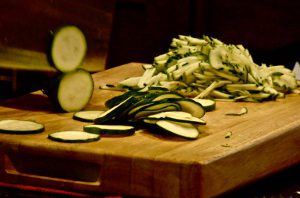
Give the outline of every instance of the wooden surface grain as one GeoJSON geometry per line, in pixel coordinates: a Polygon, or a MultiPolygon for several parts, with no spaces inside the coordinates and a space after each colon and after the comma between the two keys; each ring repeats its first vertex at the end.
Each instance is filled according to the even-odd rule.
{"type": "MultiPolygon", "coordinates": [[[[72,144],[54,142],[46,138],[48,134],[56,131],[67,130],[81,130],[86,123],[73,120],[72,113],[63,113],[53,112],[47,99],[40,91],[18,98],[2,102],[0,109],[0,119],[12,118],[33,120],[45,124],[46,129],[43,133],[31,135],[16,135],[0,134],[0,180],[4,182],[17,183],[27,183],[31,185],[44,186],[61,189],[62,188],[77,191],[102,192],[110,192],[127,195],[155,197],[209,197],[217,195],[276,172],[300,162],[300,96],[290,95],[283,99],[263,103],[225,102],[217,102],[217,107],[215,111],[207,112],[203,119],[207,120],[207,125],[200,128],[202,133],[198,139],[193,141],[157,133],[147,130],[138,130],[134,136],[114,138],[102,137],[100,141],[83,144],[76,143],[72,144]],[[226,113],[238,110],[242,107],[248,107],[248,113],[242,116],[225,116],[226,113]],[[225,138],[228,132],[232,133],[231,137],[225,138]]],[[[95,109],[104,110],[104,101],[121,93],[117,91],[100,90],[99,86],[108,83],[112,84],[128,77],[141,75],[143,71],[140,64],[135,62],[94,74],[95,86],[94,95],[86,109],[95,109]]]]}

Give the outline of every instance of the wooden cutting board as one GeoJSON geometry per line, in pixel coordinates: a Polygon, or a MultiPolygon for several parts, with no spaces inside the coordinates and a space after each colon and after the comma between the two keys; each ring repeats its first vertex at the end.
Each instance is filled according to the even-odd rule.
{"type": "MultiPolygon", "coordinates": [[[[25,184],[51,188],[62,189],[85,192],[109,192],[119,194],[152,197],[211,197],[246,184],[300,162],[300,96],[290,95],[283,99],[263,103],[225,102],[217,102],[217,107],[215,111],[207,112],[203,119],[207,120],[207,125],[201,128],[201,136],[196,140],[187,140],[171,136],[159,134],[146,130],[137,131],[135,135],[127,137],[103,137],[99,142],[83,143],[60,143],[46,139],[49,133],[62,130],[81,130],[86,123],[73,120],[72,113],[54,113],[47,99],[40,91],[25,96],[0,103],[0,120],[9,118],[34,120],[45,124],[46,131],[40,134],[28,135],[16,135],[0,134],[0,181],[16,184],[25,184]],[[248,107],[248,113],[242,116],[225,116],[226,112],[239,111],[241,107],[248,107]],[[228,133],[232,133],[230,137],[226,137],[228,133]]],[[[140,64],[135,62],[94,74],[95,88],[93,97],[86,109],[104,109],[104,101],[121,93],[117,91],[100,90],[99,86],[108,83],[112,84],[128,77],[141,75],[143,71],[140,64]]]]}

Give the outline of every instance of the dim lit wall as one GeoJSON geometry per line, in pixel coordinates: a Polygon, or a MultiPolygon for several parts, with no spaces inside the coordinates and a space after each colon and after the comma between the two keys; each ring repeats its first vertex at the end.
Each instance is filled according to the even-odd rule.
{"type": "Polygon", "coordinates": [[[296,60],[300,61],[300,15],[298,14],[300,6],[300,1],[294,0],[228,0],[224,1],[220,0],[118,0],[117,2],[111,43],[109,52],[108,67],[134,61],[147,62],[152,62],[153,57],[167,50],[172,38],[180,34],[188,34],[193,36],[200,37],[204,34],[218,38],[226,43],[242,44],[249,49],[254,58],[255,62],[259,63],[276,64],[284,64],[290,67],[294,64],[296,60]]]}

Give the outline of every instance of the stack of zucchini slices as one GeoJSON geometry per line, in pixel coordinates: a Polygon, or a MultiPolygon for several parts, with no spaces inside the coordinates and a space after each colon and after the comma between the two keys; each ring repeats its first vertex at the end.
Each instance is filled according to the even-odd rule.
{"type": "MultiPolygon", "coordinates": [[[[189,98],[185,98],[177,93],[165,90],[166,89],[147,88],[149,89],[127,91],[123,94],[107,100],[105,104],[108,109],[95,117],[92,124],[84,126],[84,131],[104,135],[133,135],[136,127],[149,127],[150,129],[157,128],[165,132],[189,139],[196,139],[199,135],[198,127],[201,125],[205,125],[206,123],[202,118],[206,111],[207,105],[211,111],[215,108],[215,104],[213,100],[212,103],[206,104],[206,108],[198,101],[189,98]]],[[[85,121],[91,121],[91,117],[87,111],[83,112],[74,113],[74,119],[85,121]]],[[[211,102],[209,99],[205,102],[211,102]]],[[[96,112],[92,111],[90,112],[93,114],[96,112]]]]}

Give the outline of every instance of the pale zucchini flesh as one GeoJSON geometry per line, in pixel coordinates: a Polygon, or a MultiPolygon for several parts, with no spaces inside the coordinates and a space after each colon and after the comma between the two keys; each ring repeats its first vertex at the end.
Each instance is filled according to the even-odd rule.
{"type": "Polygon", "coordinates": [[[95,134],[82,131],[61,131],[59,132],[55,132],[48,135],[48,138],[54,141],[70,143],[83,143],[96,141],[100,139],[100,135],[99,134],[95,134]]]}
{"type": "Polygon", "coordinates": [[[94,83],[90,73],[84,70],[76,70],[76,71],[64,74],[63,73],[63,77],[59,80],[59,84],[58,86],[56,95],[58,103],[62,110],[69,112],[72,112],[79,111],[85,107],[89,101],[92,96],[94,87],[94,83]]]}
{"type": "Polygon", "coordinates": [[[161,120],[156,122],[156,125],[162,129],[166,131],[176,135],[182,137],[190,139],[195,139],[199,136],[199,132],[198,130],[193,124],[189,123],[185,123],[166,120],[161,120]]]}
{"type": "Polygon", "coordinates": [[[80,111],[73,114],[73,119],[85,122],[92,122],[97,118],[102,115],[105,111],[93,110],[87,110],[83,111],[80,111]]]}
{"type": "Polygon", "coordinates": [[[22,120],[8,119],[6,120],[1,120],[0,123],[0,133],[15,134],[26,134],[39,133],[43,131],[44,131],[45,128],[43,124],[38,123],[34,121],[26,120],[22,120]]]}
{"type": "Polygon", "coordinates": [[[54,33],[54,37],[52,42],[50,55],[53,63],[56,68],[62,72],[68,72],[73,71],[79,67],[83,61],[86,54],[87,49],[87,45],[85,37],[82,31],[78,27],[74,26],[65,26],[62,27],[54,33]]]}
{"type": "Polygon", "coordinates": [[[151,115],[143,119],[144,122],[149,123],[155,123],[155,121],[164,120],[177,121],[175,122],[189,123],[196,124],[205,125],[206,123],[203,119],[197,118],[193,116],[189,113],[181,111],[166,111],[168,112],[163,112],[151,115]]]}

